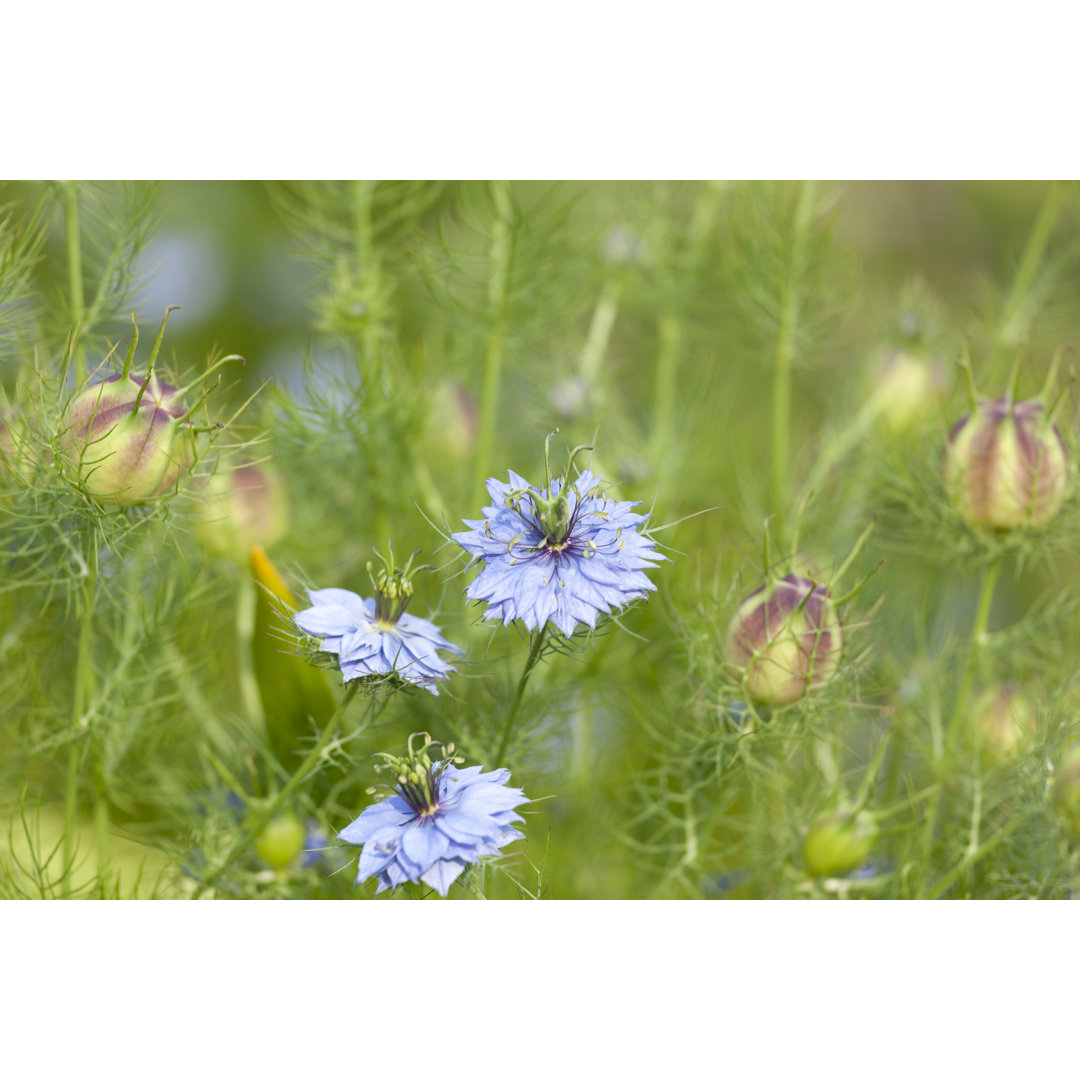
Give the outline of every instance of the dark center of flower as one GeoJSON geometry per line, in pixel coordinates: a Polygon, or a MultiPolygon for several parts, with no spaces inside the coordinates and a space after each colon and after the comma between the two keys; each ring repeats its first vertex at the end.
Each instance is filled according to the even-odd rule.
{"type": "Polygon", "coordinates": [[[400,757],[384,753],[379,755],[387,763],[376,767],[376,771],[381,773],[384,768],[392,768],[396,783],[394,790],[422,819],[428,819],[436,815],[439,809],[439,779],[451,762],[462,762],[461,757],[454,758],[454,744],[433,743],[428,733],[414,733],[409,740],[407,755],[400,757]],[[436,761],[432,761],[429,751],[433,745],[442,747],[442,758],[436,761]],[[413,748],[413,741],[420,737],[424,740],[422,748],[418,751],[413,748]]]}

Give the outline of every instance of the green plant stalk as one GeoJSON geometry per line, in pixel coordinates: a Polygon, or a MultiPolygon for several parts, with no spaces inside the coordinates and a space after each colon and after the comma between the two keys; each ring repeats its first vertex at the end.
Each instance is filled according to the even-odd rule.
{"type": "Polygon", "coordinates": [[[1004,309],[995,344],[995,357],[1005,350],[1018,344],[1024,337],[1029,321],[1023,318],[1025,305],[1051,235],[1065,204],[1066,190],[1061,181],[1053,181],[1047,191],[1021,257],[1004,309]]]}
{"type": "Polygon", "coordinates": [[[801,286],[805,270],[809,232],[813,218],[815,183],[807,180],[802,186],[796,210],[792,246],[787,278],[784,283],[774,362],[772,405],[772,481],[773,514],[782,515],[786,512],[789,495],[789,472],[792,374],[795,356],[801,286]]]}
{"type": "MultiPolygon", "coordinates": [[[[654,384],[651,456],[657,464],[664,462],[672,449],[679,367],[684,337],[684,313],[682,308],[673,308],[662,313],[659,318],[657,360],[654,384]]],[[[707,183],[700,188],[689,230],[687,256],[676,268],[682,282],[689,285],[697,275],[704,257],[710,230],[719,204],[722,188],[718,185],[707,183]]]]}
{"type": "Polygon", "coordinates": [[[513,207],[508,181],[492,182],[492,195],[495,207],[490,253],[491,273],[488,284],[488,304],[491,322],[486,342],[480,404],[480,423],[474,479],[475,500],[483,501],[486,480],[490,473],[493,451],[506,332],[507,312],[514,255],[513,232],[513,207]]]}
{"type": "MultiPolygon", "coordinates": [[[[360,687],[360,683],[355,681],[347,685],[341,701],[327,722],[318,740],[285,785],[254,818],[242,832],[239,838],[219,864],[199,885],[193,894],[196,899],[214,884],[238,856],[252,843],[254,839],[273,818],[292,794],[304,781],[313,765],[317,762],[339,726],[340,722],[360,687]]],[[[365,718],[365,724],[373,711],[372,707],[365,718]]]]}
{"type": "MultiPolygon", "coordinates": [[[[977,672],[980,657],[985,641],[990,611],[1001,564],[994,561],[984,573],[970,645],[945,741],[949,746],[953,745],[966,710],[977,672]]],[[[941,787],[928,808],[924,839],[923,862],[928,866],[943,793],[941,787]]],[[[939,746],[935,739],[935,754],[935,768],[939,775],[942,767],[944,746],[939,746]]]]}
{"type": "Polygon", "coordinates": [[[606,354],[611,333],[617,316],[621,294],[621,283],[611,278],[603,285],[594,310],[587,339],[579,361],[579,375],[589,387],[595,384],[599,376],[603,360],[606,354]]]}
{"type": "Polygon", "coordinates": [[[76,379],[78,385],[85,381],[87,374],[84,349],[81,344],[82,324],[85,314],[85,301],[81,262],[80,229],[77,181],[68,181],[63,185],[65,216],[66,238],[72,313],[75,325],[76,345],[75,349],[76,379]]]}
{"type": "Polygon", "coordinates": [[[515,719],[521,703],[528,680],[539,661],[547,630],[547,622],[534,636],[529,655],[518,684],[515,696],[505,722],[502,736],[494,762],[496,766],[502,761],[509,745],[515,719]]]}
{"type": "MultiPolygon", "coordinates": [[[[79,637],[73,687],[71,723],[73,730],[78,731],[82,726],[82,720],[93,697],[94,675],[90,646],[93,614],[95,605],[98,573],[98,541],[95,533],[91,538],[86,578],[84,582],[79,619],[79,637]]],[[[66,869],[71,866],[74,848],[74,821],[77,806],[79,763],[82,739],[76,736],[70,744],[65,799],[65,821],[63,841],[63,864],[66,869]]],[[[100,795],[95,789],[95,804],[100,805],[100,795]]],[[[99,849],[98,859],[101,864],[104,853],[99,849]]]]}

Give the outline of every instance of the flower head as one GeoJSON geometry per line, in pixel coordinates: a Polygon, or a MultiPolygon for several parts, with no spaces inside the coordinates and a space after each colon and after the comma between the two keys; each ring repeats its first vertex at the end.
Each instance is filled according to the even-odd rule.
{"type": "Polygon", "coordinates": [[[739,607],[729,629],[727,648],[728,658],[743,680],[747,691],[755,700],[772,705],[790,704],[826,684],[838,670],[842,651],[842,629],[828,590],[811,579],[790,574],[752,593],[739,607]]]}
{"type": "Polygon", "coordinates": [[[413,735],[405,758],[381,754],[396,778],[394,794],[369,807],[338,835],[348,843],[363,845],[355,884],[374,876],[377,880],[376,894],[409,881],[426,883],[445,897],[449,888],[467,866],[486,856],[499,854],[501,847],[523,836],[513,825],[524,820],[514,809],[529,800],[520,789],[505,787],[510,775],[506,768],[483,774],[480,766],[458,769],[453,762],[453,743],[443,749],[443,758],[433,763],[429,755],[431,740],[427,735],[419,753],[413,750],[413,735]]]}
{"type": "Polygon", "coordinates": [[[338,656],[340,669],[345,682],[364,677],[390,675],[438,694],[435,682],[455,670],[438,655],[437,649],[461,655],[464,651],[442,637],[437,627],[430,621],[404,613],[412,593],[409,564],[402,570],[394,570],[392,559],[373,579],[375,598],[363,598],[348,590],[333,588],[308,591],[313,606],[292,617],[302,631],[321,640],[321,650],[338,656]]]}
{"type": "Polygon", "coordinates": [[[950,432],[945,464],[946,485],[953,500],[971,526],[1009,529],[1039,526],[1053,518],[1064,502],[1068,477],[1067,455],[1062,437],[1041,400],[1015,402],[1007,395],[999,399],[979,402],[975,412],[957,423],[950,432]]]}
{"type": "MultiPolygon", "coordinates": [[[[614,611],[656,589],[643,572],[666,558],[655,551],[655,541],[637,532],[648,516],[632,512],[637,503],[616,501],[603,496],[599,479],[586,469],[575,480],[551,479],[549,468],[546,490],[537,489],[511,470],[508,484],[492,478],[486,482],[493,503],[483,509],[483,520],[465,522],[470,530],[453,534],[453,539],[484,565],[479,575],[466,589],[468,599],[487,601],[484,620],[501,619],[505,625],[518,618],[530,632],[551,623],[563,634],[569,637],[580,623],[594,628],[598,614],[614,611]]],[[[569,475],[576,449],[566,470],[569,475]]]]}

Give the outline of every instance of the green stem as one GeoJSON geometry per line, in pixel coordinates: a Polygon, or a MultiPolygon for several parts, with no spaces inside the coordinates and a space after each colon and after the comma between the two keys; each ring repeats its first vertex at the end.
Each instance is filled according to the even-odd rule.
{"type": "MultiPolygon", "coordinates": [[[[303,761],[286,784],[249,823],[214,871],[210,872],[199,885],[194,894],[195,899],[213,886],[224,872],[273,818],[296,789],[306,780],[311,769],[317,762],[336,731],[340,722],[360,687],[360,683],[355,681],[347,685],[343,698],[327,722],[319,738],[303,761]]],[[[361,725],[362,728],[375,710],[373,705],[361,725]]]]}
{"type": "Polygon", "coordinates": [[[775,355],[772,406],[772,480],[773,514],[784,514],[788,503],[792,372],[795,355],[802,281],[804,277],[810,227],[813,219],[815,184],[807,180],[802,186],[796,210],[788,274],[783,289],[775,355]]]}
{"type": "MultiPolygon", "coordinates": [[[[935,767],[940,777],[946,743],[951,746],[959,732],[978,669],[980,656],[985,643],[986,634],[993,597],[1000,570],[1000,562],[993,562],[984,574],[970,645],[966,659],[960,685],[945,739],[935,739],[935,767]]],[[[931,851],[944,789],[940,787],[928,808],[924,836],[923,863],[929,867],[931,851]]],[[[942,891],[947,885],[941,884],[938,891],[942,891]]]]}
{"type": "Polygon", "coordinates": [[[986,569],[983,579],[972,637],[959,692],[955,704],[950,725],[950,735],[954,734],[966,708],[977,672],[979,658],[984,645],[989,616],[996,584],[1000,571],[1000,562],[995,562],[986,569]]]}
{"type": "Polygon", "coordinates": [[[496,180],[491,187],[495,207],[490,254],[491,274],[488,284],[488,304],[491,321],[486,343],[480,405],[480,423],[474,481],[476,501],[483,501],[486,480],[490,473],[493,450],[506,331],[507,310],[514,253],[513,234],[513,207],[509,182],[496,180]]]}
{"type": "Polygon", "coordinates": [[[76,374],[77,382],[81,384],[86,378],[85,353],[79,340],[82,334],[82,323],[85,316],[85,301],[81,262],[79,211],[77,182],[69,181],[64,184],[65,221],[69,276],[69,284],[76,343],[75,348],[76,374]]]}
{"type": "MultiPolygon", "coordinates": [[[[91,653],[91,632],[98,574],[98,538],[94,533],[90,540],[86,578],[84,582],[80,616],[77,656],[73,684],[71,723],[73,729],[78,731],[82,728],[86,711],[93,697],[94,675],[91,653]]],[[[70,744],[65,800],[65,824],[63,840],[63,866],[70,869],[74,849],[74,821],[77,807],[79,763],[83,739],[78,735],[70,744]]],[[[100,792],[95,788],[95,803],[100,806],[100,792]]],[[[103,853],[99,850],[98,859],[101,864],[103,853]]]]}
{"type": "Polygon", "coordinates": [[[583,381],[590,386],[596,384],[618,310],[621,292],[621,284],[615,280],[609,280],[603,286],[593,314],[586,343],[581,355],[579,365],[579,372],[583,381]]]}
{"type": "Polygon", "coordinates": [[[1066,199],[1066,189],[1061,182],[1055,181],[1050,184],[1020,260],[1004,309],[995,345],[995,355],[1006,348],[1015,346],[1022,340],[1031,321],[1031,313],[1025,313],[1024,309],[1029,299],[1029,294],[1053,230],[1059,218],[1066,199]]]}
{"type": "Polygon", "coordinates": [[[540,658],[541,653],[547,630],[547,622],[534,636],[530,652],[517,687],[514,699],[506,719],[502,736],[494,762],[497,766],[503,759],[510,742],[514,721],[520,706],[527,683],[540,658]]]}

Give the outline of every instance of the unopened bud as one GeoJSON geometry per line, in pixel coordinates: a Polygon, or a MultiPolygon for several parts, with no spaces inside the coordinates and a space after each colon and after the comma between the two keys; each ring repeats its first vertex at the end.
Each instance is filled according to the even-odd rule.
{"type": "Polygon", "coordinates": [[[808,829],[803,846],[803,858],[808,871],[815,876],[829,876],[846,874],[859,868],[869,856],[878,833],[876,822],[867,811],[855,812],[848,806],[817,816],[808,829]]]}
{"type": "Polygon", "coordinates": [[[168,491],[193,462],[195,449],[190,425],[183,418],[188,411],[177,390],[152,375],[147,379],[116,374],[80,392],[69,405],[66,428],[61,432],[59,443],[62,454],[78,474],[87,491],[98,503],[130,506],[168,491]]]}
{"type": "Polygon", "coordinates": [[[881,416],[894,435],[910,430],[932,411],[944,396],[945,386],[944,369],[940,363],[913,355],[902,350],[896,350],[887,357],[877,375],[877,392],[882,395],[881,416]]]}
{"type": "Polygon", "coordinates": [[[303,824],[295,813],[287,812],[276,817],[269,822],[255,840],[256,853],[270,867],[276,870],[284,868],[291,864],[303,848],[306,834],[303,824]]]}
{"type": "Polygon", "coordinates": [[[1050,520],[1059,510],[1066,496],[1067,460],[1065,447],[1057,428],[1048,421],[1044,405],[1037,400],[1014,403],[1006,397],[979,403],[976,412],[957,423],[950,433],[945,465],[945,478],[950,497],[971,526],[1010,529],[1040,525],[1050,520]]]}
{"type": "Polygon", "coordinates": [[[1005,684],[985,691],[976,701],[973,712],[978,731],[978,742],[981,759],[987,763],[1001,763],[1015,756],[1031,743],[1036,727],[1035,709],[1015,684],[1005,684]]]}
{"type": "Polygon", "coordinates": [[[199,540],[213,553],[242,561],[247,559],[253,544],[269,548],[286,534],[289,523],[289,504],[284,486],[277,472],[268,466],[256,464],[241,464],[230,471],[214,473],[203,490],[206,499],[198,507],[195,531],[199,540]]]}
{"type": "Polygon", "coordinates": [[[826,588],[798,575],[791,574],[758,590],[743,602],[730,625],[727,647],[728,660],[738,669],[748,693],[759,702],[779,705],[792,703],[826,684],[837,671],[842,653],[842,633],[840,623],[826,588]]]}

